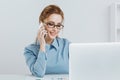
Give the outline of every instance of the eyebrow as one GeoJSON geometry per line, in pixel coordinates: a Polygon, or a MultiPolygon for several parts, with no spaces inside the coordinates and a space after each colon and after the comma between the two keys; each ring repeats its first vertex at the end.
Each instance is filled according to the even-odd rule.
{"type": "MultiPolygon", "coordinates": [[[[47,21],[49,22],[56,23],[53,21],[47,21]]],[[[56,24],[63,24],[60,22],[58,23],[56,24]]]]}

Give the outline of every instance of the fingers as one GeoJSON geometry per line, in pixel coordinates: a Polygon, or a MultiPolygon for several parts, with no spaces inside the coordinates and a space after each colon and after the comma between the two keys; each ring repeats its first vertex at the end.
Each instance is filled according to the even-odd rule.
{"type": "Polygon", "coordinates": [[[38,37],[40,41],[41,37],[43,39],[47,33],[47,32],[44,27],[41,27],[38,32],[38,37]]]}
{"type": "Polygon", "coordinates": [[[41,30],[40,32],[40,36],[43,38],[47,33],[47,31],[45,30],[41,30]]]}

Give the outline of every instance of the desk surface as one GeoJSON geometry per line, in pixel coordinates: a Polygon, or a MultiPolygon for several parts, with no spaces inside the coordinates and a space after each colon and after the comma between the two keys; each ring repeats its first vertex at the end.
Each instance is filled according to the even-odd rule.
{"type": "Polygon", "coordinates": [[[46,75],[42,78],[37,77],[30,75],[19,75],[9,74],[11,75],[8,74],[6,75],[0,75],[0,80],[69,80],[69,76],[66,74],[62,74],[56,75],[52,74],[50,75],[46,75]]]}

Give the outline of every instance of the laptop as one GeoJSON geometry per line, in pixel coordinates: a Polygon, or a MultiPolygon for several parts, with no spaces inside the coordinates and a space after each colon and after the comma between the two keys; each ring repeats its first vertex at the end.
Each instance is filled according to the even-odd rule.
{"type": "Polygon", "coordinates": [[[120,43],[118,42],[113,42],[109,43],[71,43],[69,47],[70,57],[70,62],[69,60],[70,65],[69,70],[69,80],[120,80],[120,43]]]}

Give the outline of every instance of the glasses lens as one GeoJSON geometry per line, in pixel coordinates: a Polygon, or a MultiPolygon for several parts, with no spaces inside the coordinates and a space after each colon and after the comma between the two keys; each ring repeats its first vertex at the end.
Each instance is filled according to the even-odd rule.
{"type": "Polygon", "coordinates": [[[63,25],[56,25],[57,29],[62,29],[63,27],[63,25]]]}
{"type": "Polygon", "coordinates": [[[47,23],[47,26],[52,28],[53,26],[54,28],[54,23],[49,23],[51,22],[47,23]]]}
{"type": "Polygon", "coordinates": [[[47,22],[46,24],[49,28],[53,28],[56,27],[58,29],[62,29],[64,26],[61,24],[55,25],[54,22],[47,22]]]}

